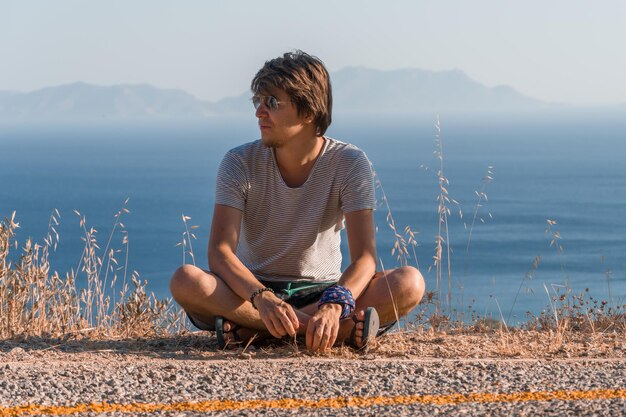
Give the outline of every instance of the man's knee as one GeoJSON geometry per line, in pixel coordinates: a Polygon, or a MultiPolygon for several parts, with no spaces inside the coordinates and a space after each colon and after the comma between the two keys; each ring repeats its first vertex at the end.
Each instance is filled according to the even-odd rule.
{"type": "Polygon", "coordinates": [[[417,305],[421,300],[425,292],[425,282],[419,270],[411,266],[405,266],[395,269],[394,274],[395,294],[399,294],[402,301],[403,307],[409,311],[417,305]]]}
{"type": "Polygon", "coordinates": [[[185,264],[178,268],[173,275],[170,281],[170,291],[175,301],[182,304],[190,294],[194,294],[198,284],[199,274],[202,270],[193,265],[185,264]]]}

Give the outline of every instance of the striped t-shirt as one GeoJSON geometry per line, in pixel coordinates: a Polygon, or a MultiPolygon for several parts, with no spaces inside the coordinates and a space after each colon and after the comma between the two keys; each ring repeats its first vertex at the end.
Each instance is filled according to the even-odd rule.
{"type": "Polygon", "coordinates": [[[316,282],[337,281],[341,275],[340,231],[344,228],[344,213],[375,208],[374,181],[369,161],[364,152],[355,146],[325,136],[324,146],[305,183],[297,188],[288,187],[280,174],[273,149],[267,147],[259,140],[242,145],[227,152],[219,167],[216,184],[216,204],[233,207],[243,212],[237,255],[242,262],[257,278],[269,281],[307,281],[316,282]]]}

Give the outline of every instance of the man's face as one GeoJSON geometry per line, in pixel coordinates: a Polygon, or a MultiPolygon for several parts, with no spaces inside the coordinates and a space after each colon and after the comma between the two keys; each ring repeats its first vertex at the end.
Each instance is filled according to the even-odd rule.
{"type": "Polygon", "coordinates": [[[264,145],[273,148],[279,148],[283,146],[287,143],[294,137],[300,134],[306,129],[311,129],[311,124],[310,119],[304,116],[299,116],[296,108],[285,91],[278,89],[271,89],[257,96],[260,101],[260,106],[256,109],[256,113],[261,133],[261,138],[264,145]],[[276,109],[271,109],[268,105],[268,96],[274,97],[278,103],[276,109]]]}

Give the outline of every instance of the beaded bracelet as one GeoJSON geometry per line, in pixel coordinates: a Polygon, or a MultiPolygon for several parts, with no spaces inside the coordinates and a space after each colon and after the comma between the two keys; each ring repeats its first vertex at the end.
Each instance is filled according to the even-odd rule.
{"type": "Polygon", "coordinates": [[[351,291],[347,288],[335,284],[324,291],[318,304],[318,308],[325,304],[331,303],[334,304],[340,304],[342,307],[342,312],[340,318],[341,319],[349,317],[355,309],[355,301],[351,291]]]}
{"type": "Polygon", "coordinates": [[[250,301],[252,305],[256,310],[257,308],[254,303],[254,298],[260,294],[266,291],[270,291],[270,292],[274,293],[274,291],[273,289],[268,287],[263,287],[265,288],[258,289],[254,291],[250,297],[250,301]]]}

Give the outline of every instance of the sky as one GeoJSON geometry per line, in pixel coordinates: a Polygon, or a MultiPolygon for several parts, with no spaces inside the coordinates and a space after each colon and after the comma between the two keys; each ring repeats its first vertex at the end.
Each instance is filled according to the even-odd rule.
{"type": "Polygon", "coordinates": [[[154,0],[54,0],[0,0],[0,90],[26,91],[79,81],[102,85],[146,83],[163,88],[180,88],[202,99],[213,101],[246,92],[253,76],[265,61],[294,49],[301,49],[322,59],[331,72],[350,66],[363,66],[384,70],[415,68],[436,71],[459,69],[475,80],[488,86],[507,85],[530,97],[552,102],[588,105],[626,103],[626,2],[622,0],[595,2],[579,0],[539,0],[516,1],[492,0],[391,0],[387,2],[366,0],[264,1],[189,0],[181,2],[154,0]]]}

